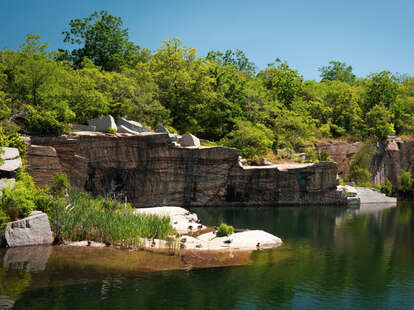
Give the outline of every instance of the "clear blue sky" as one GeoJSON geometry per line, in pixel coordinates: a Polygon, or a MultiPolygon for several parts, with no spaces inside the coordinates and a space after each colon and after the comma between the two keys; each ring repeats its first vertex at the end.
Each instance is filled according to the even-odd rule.
{"type": "Polygon", "coordinates": [[[177,37],[187,46],[195,47],[201,56],[205,56],[209,50],[241,49],[261,69],[278,57],[288,61],[289,65],[297,70],[307,79],[319,79],[318,67],[325,65],[332,60],[339,60],[351,65],[358,76],[365,76],[370,73],[386,70],[414,75],[414,0],[328,0],[324,1],[312,0],[217,0],[200,1],[180,0],[160,1],[154,0],[120,0],[116,1],[104,0],[0,0],[0,46],[15,50],[28,32],[39,34],[43,40],[48,41],[52,49],[71,47],[63,43],[62,31],[68,29],[68,23],[71,19],[89,16],[94,11],[107,10],[110,14],[122,17],[125,26],[129,28],[130,40],[139,45],[154,50],[159,47],[163,39],[177,37]]]}

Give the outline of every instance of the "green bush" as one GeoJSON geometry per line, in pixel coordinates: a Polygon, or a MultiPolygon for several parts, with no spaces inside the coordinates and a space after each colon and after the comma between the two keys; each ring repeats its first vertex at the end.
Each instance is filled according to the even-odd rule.
{"type": "Polygon", "coordinates": [[[248,121],[240,121],[236,124],[235,128],[222,142],[224,145],[237,148],[241,150],[241,155],[245,158],[250,159],[254,159],[260,156],[265,155],[272,146],[274,141],[274,135],[272,131],[261,124],[253,124],[248,121]]]}
{"type": "Polygon", "coordinates": [[[354,156],[350,166],[349,177],[349,181],[353,181],[359,185],[365,184],[366,186],[370,182],[371,174],[369,170],[372,159],[376,152],[376,149],[374,145],[366,145],[359,150],[354,156]]]}
{"type": "Polygon", "coordinates": [[[223,223],[221,223],[217,231],[216,236],[219,237],[227,236],[233,233],[234,231],[234,227],[230,225],[227,225],[223,223]]]}
{"type": "Polygon", "coordinates": [[[413,190],[413,180],[410,172],[408,171],[400,170],[400,174],[401,184],[399,189],[400,191],[401,192],[406,195],[411,193],[413,190]]]}
{"type": "Polygon", "coordinates": [[[117,134],[117,130],[113,128],[109,128],[107,132],[111,134],[117,134]]]}

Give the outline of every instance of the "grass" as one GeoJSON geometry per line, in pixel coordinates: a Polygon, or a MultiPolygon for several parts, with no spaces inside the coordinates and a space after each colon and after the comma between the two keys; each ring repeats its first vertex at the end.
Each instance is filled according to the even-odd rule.
{"type": "Polygon", "coordinates": [[[168,240],[175,232],[170,222],[170,218],[151,215],[134,214],[130,205],[125,206],[117,201],[100,197],[95,198],[86,193],[70,189],[69,194],[70,205],[67,207],[61,207],[57,220],[59,224],[61,236],[65,240],[86,240],[106,242],[123,246],[138,248],[143,246],[142,242],[142,238],[155,238],[168,240]]]}

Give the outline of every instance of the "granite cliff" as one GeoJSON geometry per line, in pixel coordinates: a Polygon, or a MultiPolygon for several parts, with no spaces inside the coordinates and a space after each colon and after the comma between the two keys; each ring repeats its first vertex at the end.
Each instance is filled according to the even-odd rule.
{"type": "Polygon", "coordinates": [[[112,196],[122,201],[126,199],[136,206],[154,206],[165,205],[188,206],[211,206],[215,205],[240,206],[282,205],[299,204],[303,205],[318,204],[331,204],[342,205],[346,204],[346,199],[337,189],[337,164],[332,162],[322,162],[314,164],[278,165],[256,167],[244,166],[240,163],[238,150],[224,147],[181,147],[171,141],[168,134],[145,133],[137,135],[129,134],[112,135],[100,133],[86,133],[72,136],[48,137],[32,137],[28,155],[29,171],[38,185],[47,187],[48,183],[44,173],[51,175],[58,172],[65,172],[73,186],[104,196],[112,196]]]}

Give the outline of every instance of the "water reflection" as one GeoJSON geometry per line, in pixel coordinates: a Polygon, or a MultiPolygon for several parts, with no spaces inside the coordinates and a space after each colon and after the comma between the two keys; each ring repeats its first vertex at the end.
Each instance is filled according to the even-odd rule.
{"type": "MultiPolygon", "coordinates": [[[[274,208],[246,209],[194,209],[202,221],[213,226],[223,222],[239,227],[262,229],[281,237],[287,245],[279,249],[254,252],[250,259],[254,264],[247,266],[185,270],[163,270],[153,273],[132,272],[127,266],[134,265],[137,270],[141,266],[163,263],[153,256],[141,261],[120,260],[117,256],[96,255],[88,263],[79,261],[79,253],[51,253],[45,272],[31,273],[30,286],[19,286],[24,291],[21,295],[10,292],[0,291],[0,295],[15,296],[14,309],[43,309],[49,307],[57,309],[256,309],[410,309],[414,303],[414,220],[412,213],[413,206],[407,204],[385,209],[351,211],[339,208],[274,208]],[[109,267],[113,263],[117,268],[109,267]]],[[[2,279],[2,283],[16,278],[18,271],[14,274],[2,279]]]]}

